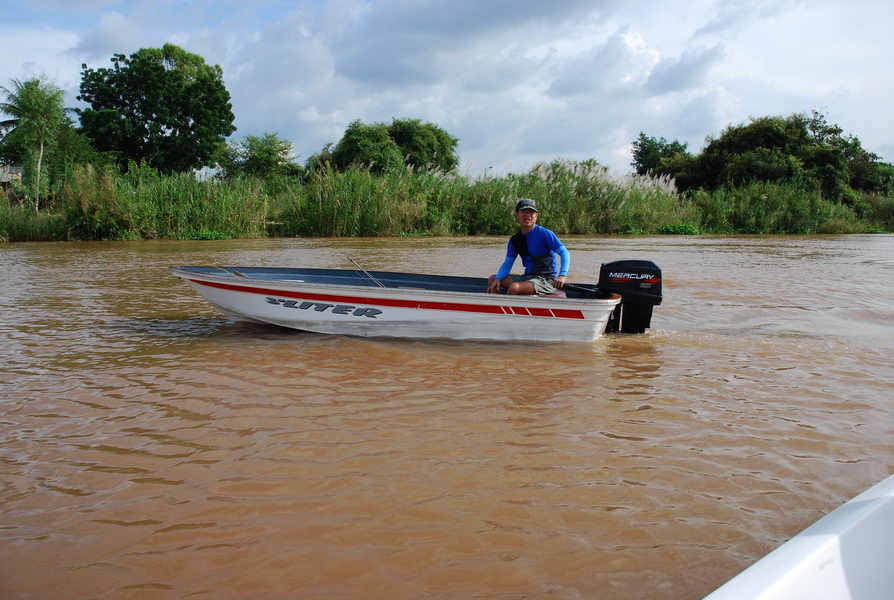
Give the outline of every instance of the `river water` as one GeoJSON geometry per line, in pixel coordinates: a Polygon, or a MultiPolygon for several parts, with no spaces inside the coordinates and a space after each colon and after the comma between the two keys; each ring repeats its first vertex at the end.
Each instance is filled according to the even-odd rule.
{"type": "Polygon", "coordinates": [[[488,276],[501,263],[505,239],[299,239],[0,245],[0,598],[201,598],[316,599],[581,598],[699,598],[836,506],[894,471],[894,235],[814,237],[567,237],[573,260],[570,281],[591,282],[601,262],[625,258],[651,258],[665,271],[664,300],[645,336],[609,336],[591,344],[521,344],[350,338],[298,332],[228,321],[166,270],[173,263],[353,268],[348,257],[371,269],[488,276]]]}

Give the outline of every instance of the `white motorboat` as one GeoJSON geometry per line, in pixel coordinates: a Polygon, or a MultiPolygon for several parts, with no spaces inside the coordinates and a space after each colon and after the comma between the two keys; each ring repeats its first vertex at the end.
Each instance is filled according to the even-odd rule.
{"type": "Polygon", "coordinates": [[[169,269],[217,308],[236,319],[271,324],[318,333],[393,337],[591,342],[606,331],[643,332],[649,326],[653,306],[661,302],[661,271],[650,261],[619,261],[603,265],[599,284],[567,284],[561,292],[552,296],[528,295],[486,294],[487,279],[478,278],[357,270],[261,267],[176,266],[169,269]]]}
{"type": "Polygon", "coordinates": [[[894,474],[839,507],[780,546],[711,593],[705,600],[888,600],[894,597],[894,570],[891,565],[894,552],[894,474]]]}

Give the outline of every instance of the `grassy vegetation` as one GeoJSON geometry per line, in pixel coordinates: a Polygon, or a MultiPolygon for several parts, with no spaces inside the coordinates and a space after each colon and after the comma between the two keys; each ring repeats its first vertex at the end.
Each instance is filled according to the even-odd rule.
{"type": "Polygon", "coordinates": [[[555,163],[539,165],[525,174],[474,180],[460,175],[443,176],[409,171],[379,175],[360,170],[351,170],[344,173],[326,172],[314,176],[300,189],[296,189],[276,203],[279,208],[277,233],[281,235],[324,236],[464,235],[507,234],[517,227],[509,215],[518,196],[538,199],[542,211],[541,224],[560,233],[590,234],[603,233],[654,233],[665,227],[686,223],[697,224],[698,215],[693,205],[677,195],[669,180],[635,176],[625,178],[613,177],[595,163],[555,163]]]}
{"type": "Polygon", "coordinates": [[[63,186],[59,211],[64,220],[69,237],[80,239],[121,239],[219,237],[258,237],[266,234],[265,226],[268,199],[259,181],[239,180],[223,184],[211,181],[199,181],[190,174],[160,175],[151,168],[134,166],[124,175],[110,168],[99,171],[87,166],[76,168],[63,186]]]}
{"type": "Polygon", "coordinates": [[[794,184],[784,184],[756,182],[737,188],[721,188],[712,192],[697,190],[692,197],[693,204],[698,207],[703,228],[707,231],[721,233],[852,233],[870,231],[892,230],[894,222],[889,219],[887,225],[883,225],[884,219],[860,218],[853,207],[825,200],[819,191],[805,190],[794,184]]]}
{"type": "Polygon", "coordinates": [[[541,224],[561,234],[835,233],[894,232],[894,197],[864,195],[847,204],[828,201],[819,193],[792,183],[762,183],[680,195],[670,179],[644,176],[616,177],[594,162],[557,162],[539,164],[526,173],[484,178],[402,171],[379,174],[360,169],[317,172],[305,182],[283,177],[268,179],[245,177],[225,181],[197,179],[189,174],[162,176],[151,168],[132,165],[128,173],[85,166],[72,168],[55,192],[53,203],[41,214],[4,197],[0,199],[0,239],[9,241],[176,238],[181,239],[217,239],[229,237],[308,236],[505,235],[516,229],[510,214],[517,197],[534,197],[542,208],[541,224]]]}
{"type": "Polygon", "coordinates": [[[0,195],[0,242],[67,240],[63,220],[56,214],[42,213],[36,214],[31,207],[12,205],[4,196],[0,195]]]}

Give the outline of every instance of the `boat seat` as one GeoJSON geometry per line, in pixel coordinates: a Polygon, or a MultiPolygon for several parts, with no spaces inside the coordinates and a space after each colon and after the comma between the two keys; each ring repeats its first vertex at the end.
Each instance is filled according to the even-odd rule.
{"type": "Polygon", "coordinates": [[[561,298],[566,298],[567,296],[566,292],[563,290],[557,290],[555,293],[551,294],[538,294],[536,295],[542,297],[561,298]]]}

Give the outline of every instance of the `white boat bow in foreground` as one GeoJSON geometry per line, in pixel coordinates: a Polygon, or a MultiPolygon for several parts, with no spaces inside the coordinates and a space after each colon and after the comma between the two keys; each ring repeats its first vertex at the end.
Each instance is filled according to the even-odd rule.
{"type": "Polygon", "coordinates": [[[707,596],[705,600],[889,600],[894,597],[894,483],[893,474],[844,504],[779,547],[707,596]]]}

